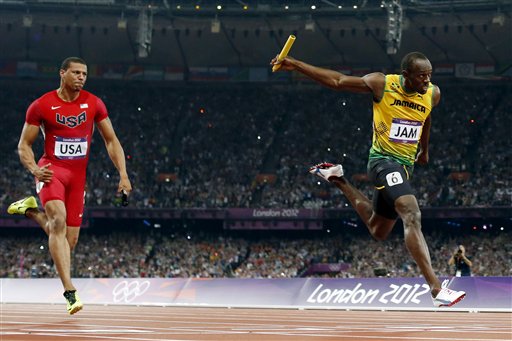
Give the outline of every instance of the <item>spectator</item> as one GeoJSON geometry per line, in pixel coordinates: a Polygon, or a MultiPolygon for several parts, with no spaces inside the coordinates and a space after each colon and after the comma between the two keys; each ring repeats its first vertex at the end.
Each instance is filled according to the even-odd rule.
{"type": "Polygon", "coordinates": [[[471,276],[471,268],[473,264],[465,254],[465,248],[463,245],[459,245],[456,251],[452,255],[448,262],[449,265],[453,266],[454,270],[454,274],[456,277],[467,276],[471,276]]]}

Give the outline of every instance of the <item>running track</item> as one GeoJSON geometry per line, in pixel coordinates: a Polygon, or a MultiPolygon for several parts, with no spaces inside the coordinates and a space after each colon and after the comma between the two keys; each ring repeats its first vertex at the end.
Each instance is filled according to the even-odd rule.
{"type": "Polygon", "coordinates": [[[163,340],[238,340],[278,341],[291,340],[360,340],[435,340],[456,341],[493,340],[508,341],[512,340],[512,313],[424,312],[313,310],[251,309],[115,306],[86,305],[82,311],[73,316],[68,316],[63,305],[0,304],[0,341],[61,340],[85,341],[98,340],[135,340],[140,341],[163,340]]]}

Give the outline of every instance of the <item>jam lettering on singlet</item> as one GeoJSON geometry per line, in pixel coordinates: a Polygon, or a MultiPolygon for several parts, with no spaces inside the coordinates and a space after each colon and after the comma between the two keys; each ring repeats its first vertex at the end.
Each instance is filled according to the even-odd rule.
{"type": "Polygon", "coordinates": [[[404,143],[416,143],[420,139],[422,122],[409,120],[393,118],[389,135],[389,140],[393,142],[404,143]]]}

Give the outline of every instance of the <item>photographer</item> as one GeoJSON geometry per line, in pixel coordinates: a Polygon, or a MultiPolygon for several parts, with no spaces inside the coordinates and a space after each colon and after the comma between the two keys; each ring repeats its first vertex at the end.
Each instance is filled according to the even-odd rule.
{"type": "Polygon", "coordinates": [[[448,265],[454,265],[455,271],[455,277],[467,276],[471,276],[471,272],[472,262],[466,257],[465,252],[465,247],[460,244],[455,252],[449,260],[448,265]]]}

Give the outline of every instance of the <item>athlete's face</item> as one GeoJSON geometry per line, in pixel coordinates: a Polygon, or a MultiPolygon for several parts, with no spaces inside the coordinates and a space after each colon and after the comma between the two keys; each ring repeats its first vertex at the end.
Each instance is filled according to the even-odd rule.
{"type": "Polygon", "coordinates": [[[85,83],[87,76],[87,66],[83,64],[71,62],[67,70],[60,70],[61,81],[63,86],[73,91],[80,91],[83,87],[85,83]]]}
{"type": "Polygon", "coordinates": [[[431,64],[428,60],[420,59],[416,59],[412,64],[409,70],[401,71],[405,79],[405,83],[406,87],[410,90],[415,91],[421,94],[425,94],[429,87],[432,74],[432,68],[431,64]]]}

